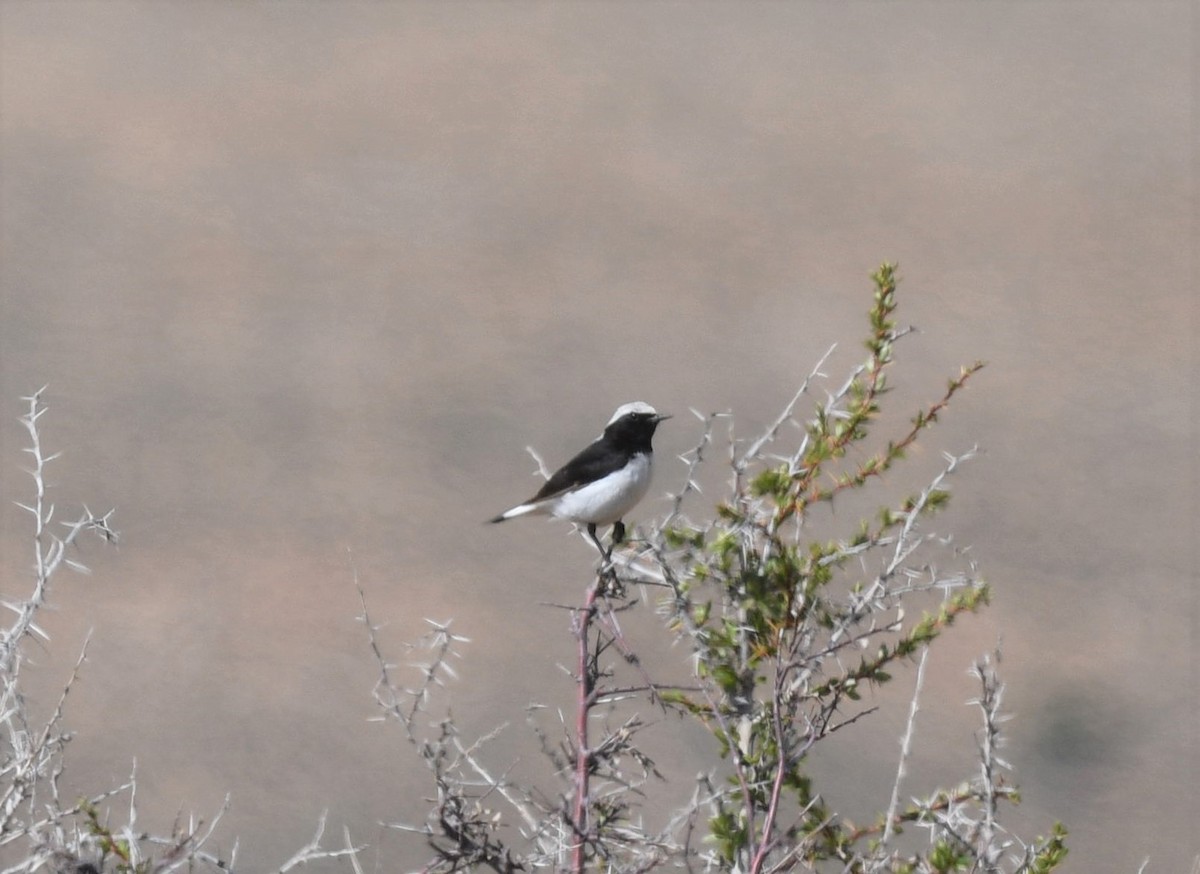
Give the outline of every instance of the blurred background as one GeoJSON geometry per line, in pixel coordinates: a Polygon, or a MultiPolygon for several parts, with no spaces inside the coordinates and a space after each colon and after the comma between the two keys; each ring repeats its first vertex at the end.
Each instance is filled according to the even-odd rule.
{"type": "MultiPolygon", "coordinates": [[[[908,794],[968,775],[974,754],[971,661],[1003,641],[1010,758],[1025,799],[1007,822],[1029,838],[1061,819],[1071,828],[1069,870],[1185,872],[1200,849],[1200,602],[1196,574],[1195,4],[1179,3],[646,4],[10,2],[0,5],[0,488],[0,595],[17,598],[30,587],[29,519],[11,503],[30,500],[19,399],[48,383],[44,445],[65,452],[49,474],[61,515],[117,507],[118,550],[90,541],[79,554],[95,574],[57,578],[31,677],[50,708],[90,628],[90,658],[69,700],[69,786],[90,793],[126,777],[136,757],[144,826],[168,830],[177,810],[208,815],[233,796],[219,840],[253,870],[281,863],[310,836],[320,812],[370,846],[363,863],[388,870],[423,859],[422,846],[378,825],[419,819],[431,787],[396,727],[372,723],[374,668],[358,616],[355,571],[396,659],[433,617],[471,638],[449,699],[468,734],[512,723],[490,749],[496,767],[540,768],[523,706],[569,702],[567,621],[545,602],[572,602],[587,584],[592,555],[562,522],[480,523],[537,488],[529,444],[555,466],[597,433],[617,404],[638,398],[677,415],[659,431],[657,495],[677,487],[701,428],[687,411],[733,410],[743,435],[768,423],[826,349],[834,382],[861,358],[871,271],[884,259],[901,263],[901,321],[921,328],[899,346],[894,405],[905,414],[938,397],[961,363],[990,362],[889,485],[911,491],[946,451],[983,450],[954,480],[955,501],[937,525],[973,548],[995,605],[957,627],[932,655],[908,794]]],[[[839,809],[860,817],[887,804],[912,671],[878,699],[892,706],[813,760],[839,809]]],[[[710,739],[665,719],[660,764],[684,776],[665,792],[686,797],[710,739]]],[[[631,521],[663,509],[655,497],[631,521]]]]}

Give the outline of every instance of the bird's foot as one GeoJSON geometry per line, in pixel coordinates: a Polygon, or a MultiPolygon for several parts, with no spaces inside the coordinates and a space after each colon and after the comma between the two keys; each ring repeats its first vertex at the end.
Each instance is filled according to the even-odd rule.
{"type": "Polygon", "coordinates": [[[602,580],[601,594],[607,597],[622,599],[625,597],[625,587],[622,581],[618,577],[614,566],[610,563],[600,569],[600,573],[602,580]]]}

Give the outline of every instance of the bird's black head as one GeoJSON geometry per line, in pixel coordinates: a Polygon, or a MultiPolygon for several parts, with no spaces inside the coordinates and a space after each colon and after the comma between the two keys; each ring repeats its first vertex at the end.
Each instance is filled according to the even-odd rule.
{"type": "Polygon", "coordinates": [[[649,451],[651,447],[651,439],[659,423],[671,416],[657,413],[653,407],[643,402],[635,402],[619,407],[605,428],[604,437],[610,442],[617,446],[637,451],[649,451]]]}

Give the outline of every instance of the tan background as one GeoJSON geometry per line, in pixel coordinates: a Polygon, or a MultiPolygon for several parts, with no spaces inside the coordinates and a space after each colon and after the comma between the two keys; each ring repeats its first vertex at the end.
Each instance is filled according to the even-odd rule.
{"type": "MultiPolygon", "coordinates": [[[[426,785],[395,731],[369,722],[374,673],[356,616],[348,548],[395,654],[433,616],[473,638],[452,698],[469,731],[512,721],[493,758],[537,765],[522,723],[524,702],[566,703],[570,692],[554,664],[570,647],[563,616],[538,604],[575,598],[590,560],[585,547],[547,523],[479,524],[533,488],[527,442],[558,463],[595,434],[617,403],[640,398],[671,411],[735,409],[747,433],[768,418],[830,343],[842,343],[828,370],[839,375],[858,358],[871,269],[884,258],[902,262],[902,319],[923,329],[900,348],[900,408],[933,398],[960,363],[983,357],[991,363],[916,457],[918,469],[978,442],[986,452],[956,480],[957,503],[942,523],[975,550],[996,602],[934,654],[911,792],[960,776],[972,757],[969,661],[1004,638],[1012,758],[1027,801],[1009,820],[1028,836],[1061,817],[1072,829],[1072,870],[1183,872],[1200,851],[1196,469],[1194,215],[1195,6],[1184,3],[809,4],[9,3],[0,6],[0,306],[4,595],[28,586],[27,522],[9,499],[27,499],[18,396],[50,383],[46,443],[67,453],[52,472],[61,505],[118,506],[119,552],[86,547],[95,575],[60,579],[34,679],[47,691],[61,683],[87,629],[94,630],[90,662],[70,704],[73,785],[90,791],[123,777],[137,757],[145,824],[167,828],[177,809],[209,813],[233,792],[223,845],[239,834],[251,870],[280,862],[307,837],[321,809],[372,846],[366,865],[417,861],[421,850],[375,824],[416,817],[426,785]]],[[[814,761],[838,807],[862,814],[887,799],[903,706],[814,761]]],[[[697,426],[684,414],[661,429],[659,490],[674,487],[697,426]]],[[[665,723],[658,736],[689,780],[707,739],[665,723]]],[[[911,672],[888,698],[905,700],[911,672]]]]}

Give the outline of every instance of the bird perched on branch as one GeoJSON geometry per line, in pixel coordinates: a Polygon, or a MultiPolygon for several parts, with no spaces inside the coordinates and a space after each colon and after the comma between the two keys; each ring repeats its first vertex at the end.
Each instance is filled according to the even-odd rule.
{"type": "Polygon", "coordinates": [[[614,413],[602,435],[553,474],[533,497],[489,520],[494,523],[529,514],[549,515],[585,525],[589,535],[603,553],[596,532],[598,525],[613,525],[613,544],[624,540],[625,528],[622,519],[645,495],[651,482],[653,462],[652,438],[659,423],[669,418],[642,401],[621,405],[614,413]]]}

